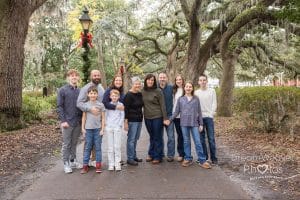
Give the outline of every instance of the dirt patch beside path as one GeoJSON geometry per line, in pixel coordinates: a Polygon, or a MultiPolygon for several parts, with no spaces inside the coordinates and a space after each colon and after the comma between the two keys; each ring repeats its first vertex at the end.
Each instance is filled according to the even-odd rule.
{"type": "Polygon", "coordinates": [[[27,128],[10,132],[0,133],[0,153],[1,157],[0,162],[0,175],[1,179],[0,184],[0,193],[1,199],[12,199],[18,195],[27,186],[31,184],[33,179],[38,176],[38,174],[48,169],[53,164],[52,160],[56,160],[60,153],[61,140],[60,131],[55,125],[47,124],[33,124],[27,128]]]}
{"type": "Polygon", "coordinates": [[[237,182],[256,199],[300,199],[300,145],[299,141],[300,137],[300,130],[296,131],[297,135],[292,136],[278,133],[265,133],[252,129],[247,129],[243,124],[243,123],[235,118],[220,118],[222,117],[216,119],[216,135],[217,145],[220,160],[219,165],[230,177],[233,180],[237,182]]]}

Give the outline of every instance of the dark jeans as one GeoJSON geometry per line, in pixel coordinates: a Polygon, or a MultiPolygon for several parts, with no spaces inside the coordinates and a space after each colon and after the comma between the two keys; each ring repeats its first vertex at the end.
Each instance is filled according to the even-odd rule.
{"type": "Polygon", "coordinates": [[[200,135],[201,143],[202,143],[203,151],[206,156],[206,159],[208,159],[208,154],[206,142],[206,134],[208,138],[208,142],[210,151],[210,157],[211,161],[217,161],[216,152],[216,148],[214,132],[214,123],[213,118],[205,117],[204,119],[203,117],[203,122],[204,126],[203,130],[200,135]]]}
{"type": "Polygon", "coordinates": [[[86,129],[86,131],[85,140],[86,144],[84,148],[83,159],[83,164],[86,165],[89,163],[91,152],[94,145],[95,148],[96,158],[96,162],[101,162],[102,160],[102,153],[101,149],[102,141],[102,135],[98,134],[100,133],[100,129],[86,129]]]}
{"type": "Polygon", "coordinates": [[[141,133],[142,123],[143,122],[128,122],[128,132],[127,137],[128,135],[127,142],[127,159],[129,160],[133,160],[137,158],[136,151],[137,141],[139,138],[141,133]]]}
{"type": "Polygon", "coordinates": [[[176,118],[172,121],[174,122],[177,134],[177,151],[180,157],[184,157],[185,156],[184,152],[183,137],[181,128],[180,123],[180,118],[176,118]]]}
{"type": "Polygon", "coordinates": [[[192,161],[193,159],[192,155],[191,154],[191,142],[190,135],[192,135],[194,142],[195,149],[198,157],[198,161],[202,164],[206,161],[204,152],[201,144],[198,127],[185,126],[181,126],[184,140],[184,149],[185,155],[184,159],[192,161]]]}
{"type": "MultiPolygon", "coordinates": [[[[174,123],[172,122],[168,125],[170,126],[166,126],[164,125],[167,135],[167,157],[172,158],[175,156],[175,144],[174,127],[174,123]]],[[[162,155],[164,158],[164,136],[163,139],[163,155],[162,155]]],[[[170,117],[172,116],[167,116],[170,117]]],[[[163,133],[164,135],[164,132],[163,133]]]]}
{"type": "Polygon", "coordinates": [[[162,160],[163,150],[163,118],[156,118],[154,119],[145,119],[145,125],[150,137],[150,143],[149,147],[148,154],[154,160],[162,160]]]}

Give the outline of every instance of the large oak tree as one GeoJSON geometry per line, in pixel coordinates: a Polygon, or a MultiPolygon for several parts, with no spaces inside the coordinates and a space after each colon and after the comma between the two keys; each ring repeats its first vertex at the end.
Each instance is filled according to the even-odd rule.
{"type": "Polygon", "coordinates": [[[27,1],[13,0],[1,0],[0,3],[0,87],[0,130],[5,129],[13,129],[21,126],[21,122],[20,118],[22,103],[22,85],[24,62],[24,46],[29,24],[29,19],[33,12],[43,4],[47,0],[31,0],[27,1]]]}

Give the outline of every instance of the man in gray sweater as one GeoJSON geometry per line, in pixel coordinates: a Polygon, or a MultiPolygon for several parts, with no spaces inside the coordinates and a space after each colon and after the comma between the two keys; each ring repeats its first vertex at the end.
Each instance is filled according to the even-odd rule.
{"type": "MultiPolygon", "coordinates": [[[[84,103],[88,101],[88,95],[87,97],[88,91],[88,89],[92,86],[96,86],[98,90],[98,96],[97,101],[102,102],[104,93],[104,89],[101,84],[101,74],[99,70],[92,70],[90,74],[90,76],[91,82],[87,83],[83,88],[81,88],[77,101],[77,106],[81,111],[86,112],[90,112],[95,115],[98,115],[102,112],[96,107],[87,106],[90,104],[86,104],[84,103]]],[[[95,157],[95,152],[93,149],[92,154],[92,159],[89,161],[91,161],[89,165],[96,166],[95,157]]]]}

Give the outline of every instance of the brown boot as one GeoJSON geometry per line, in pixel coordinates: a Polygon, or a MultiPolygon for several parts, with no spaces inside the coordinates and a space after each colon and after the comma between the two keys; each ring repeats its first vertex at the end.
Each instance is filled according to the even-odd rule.
{"type": "Polygon", "coordinates": [[[160,163],[162,161],[158,160],[152,160],[152,164],[154,164],[155,165],[160,163]]]}
{"type": "Polygon", "coordinates": [[[80,173],[82,174],[86,174],[87,173],[89,169],[88,165],[83,165],[83,168],[82,168],[80,173]]]}
{"type": "Polygon", "coordinates": [[[205,163],[200,164],[202,163],[199,163],[199,166],[205,169],[211,169],[211,165],[207,162],[203,162],[205,163]]]}
{"type": "Polygon", "coordinates": [[[96,162],[96,173],[101,173],[102,172],[101,167],[101,162],[96,162]]]}
{"type": "Polygon", "coordinates": [[[149,156],[146,158],[146,162],[150,162],[154,159],[150,156],[149,156]]]}
{"type": "Polygon", "coordinates": [[[192,163],[192,160],[184,160],[182,163],[183,168],[184,167],[187,167],[191,165],[192,165],[193,161],[192,163]]]}

